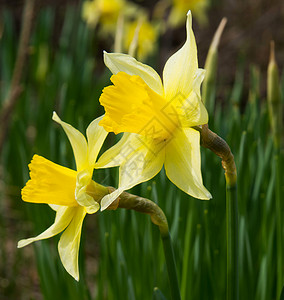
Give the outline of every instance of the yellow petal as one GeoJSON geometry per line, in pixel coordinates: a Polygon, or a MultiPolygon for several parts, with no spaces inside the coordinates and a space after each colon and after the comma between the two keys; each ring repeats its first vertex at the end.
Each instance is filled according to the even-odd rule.
{"type": "Polygon", "coordinates": [[[61,237],[58,245],[58,249],[61,260],[64,267],[68,273],[78,281],[79,281],[79,274],[78,259],[79,249],[81,234],[82,224],[86,213],[83,207],[78,207],[71,222],[67,228],[63,233],[61,237]]]}
{"type": "Polygon", "coordinates": [[[127,160],[121,165],[119,170],[120,176],[119,187],[125,187],[125,189],[129,189],[134,186],[142,182],[147,181],[154,177],[161,169],[163,165],[165,158],[165,148],[166,142],[149,139],[142,136],[139,136],[134,139],[132,139],[131,143],[128,147],[132,147],[136,149],[132,154],[128,156],[127,160]]]}
{"type": "Polygon", "coordinates": [[[201,96],[200,91],[201,84],[203,81],[205,77],[206,71],[204,69],[200,68],[199,67],[196,71],[195,76],[194,74],[193,86],[193,90],[197,93],[199,97],[201,96]]]}
{"type": "Polygon", "coordinates": [[[189,127],[202,125],[208,123],[208,114],[206,109],[201,99],[200,94],[200,86],[202,81],[204,77],[205,71],[202,69],[197,69],[194,78],[193,83],[193,87],[190,93],[187,97],[180,93],[171,101],[168,102],[162,109],[164,114],[175,123],[178,123],[180,127],[189,127]],[[176,119],[180,120],[177,122],[176,119]]]}
{"type": "Polygon", "coordinates": [[[30,164],[29,163],[30,173],[30,179],[22,190],[22,198],[24,202],[40,203],[53,204],[65,206],[77,206],[78,204],[75,199],[76,175],[77,174],[74,170],[61,166],[50,161],[38,155],[34,155],[30,164]]]}
{"type": "Polygon", "coordinates": [[[118,188],[113,192],[103,197],[101,201],[101,211],[105,210],[106,209],[119,197],[122,192],[124,192],[124,188],[118,188]]]}
{"type": "Polygon", "coordinates": [[[49,227],[49,228],[39,235],[35,237],[27,239],[21,240],[18,243],[17,248],[21,248],[30,244],[36,241],[46,239],[56,235],[63,231],[69,224],[71,221],[73,217],[76,210],[76,208],[72,207],[60,207],[57,212],[54,224],[49,227]]]}
{"type": "Polygon", "coordinates": [[[187,98],[183,101],[181,101],[180,97],[177,97],[178,100],[176,106],[176,110],[179,115],[183,127],[190,127],[202,125],[208,123],[208,114],[206,109],[201,98],[200,91],[200,87],[205,75],[205,70],[199,68],[196,72],[194,77],[193,84],[193,88],[191,92],[187,98]]]}
{"type": "Polygon", "coordinates": [[[65,122],[62,121],[54,111],[52,119],[58,123],[62,126],[71,144],[74,153],[77,169],[79,171],[87,167],[87,162],[88,148],[86,140],[84,136],[76,129],[69,124],[65,122]]]}
{"type": "MultiPolygon", "coordinates": [[[[129,150],[125,147],[128,142],[129,135],[130,136],[136,136],[136,134],[126,133],[124,133],[121,139],[113,146],[102,154],[98,160],[94,167],[97,169],[100,168],[108,168],[118,166],[123,162],[125,161],[126,157],[130,154],[129,151],[125,153],[122,151],[125,149],[129,150]]],[[[131,150],[130,152],[134,151],[131,149],[128,149],[131,150]]]]}
{"type": "Polygon", "coordinates": [[[180,121],[181,127],[185,128],[202,125],[208,123],[208,114],[206,109],[200,97],[195,91],[192,91],[187,98],[188,99],[179,99],[179,97],[175,98],[180,100],[179,104],[176,100],[176,104],[175,111],[178,116],[180,121]]]}
{"type": "Polygon", "coordinates": [[[89,167],[93,169],[95,162],[103,144],[108,133],[103,127],[99,125],[99,123],[102,119],[105,116],[102,116],[98,118],[91,122],[86,131],[88,142],[89,156],[88,154],[89,163],[89,167]]]}
{"type": "Polygon", "coordinates": [[[104,60],[105,64],[110,70],[114,75],[120,72],[124,72],[130,75],[139,75],[142,79],[153,91],[162,96],[164,95],[164,91],[160,76],[157,73],[154,69],[147,65],[137,61],[136,59],[130,56],[125,54],[115,53],[108,53],[104,51],[104,60]]]}
{"type": "Polygon", "coordinates": [[[153,140],[154,139],[148,139],[142,136],[132,134],[128,136],[128,140],[123,144],[124,148],[121,148],[121,153],[125,153],[125,157],[123,160],[122,156],[118,157],[120,161],[119,178],[119,186],[118,190],[111,194],[104,197],[101,202],[101,210],[103,210],[109,206],[117,197],[119,194],[125,190],[127,190],[138,184],[149,180],[155,176],[161,169],[163,165],[165,158],[165,148],[166,142],[153,140]]]}
{"type": "Polygon", "coordinates": [[[199,132],[191,128],[181,130],[177,130],[173,139],[167,144],[166,149],[165,168],[168,178],[179,188],[186,193],[196,198],[206,200],[211,198],[211,194],[206,189],[203,184],[201,172],[200,145],[200,136],[199,132]]]}
{"type": "Polygon", "coordinates": [[[187,17],[186,27],[187,31],[187,38],[185,43],[181,49],[179,50],[169,58],[165,65],[163,73],[163,81],[164,85],[165,95],[168,101],[172,101],[180,94],[185,98],[187,98],[191,91],[193,87],[193,83],[194,77],[198,67],[197,55],[197,51],[195,39],[192,29],[192,18],[189,10],[187,17]]]}
{"type": "Polygon", "coordinates": [[[52,210],[53,208],[54,211],[58,211],[58,209],[62,206],[60,205],[52,204],[48,204],[52,210]]]}

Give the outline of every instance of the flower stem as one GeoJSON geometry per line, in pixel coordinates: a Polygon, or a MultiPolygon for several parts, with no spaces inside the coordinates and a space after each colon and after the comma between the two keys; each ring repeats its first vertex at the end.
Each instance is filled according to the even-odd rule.
{"type": "Polygon", "coordinates": [[[159,227],[160,232],[162,240],[169,280],[172,298],[174,300],[179,300],[181,299],[176,268],[176,266],[173,248],[166,217],[160,207],[150,200],[124,192],[120,196],[118,201],[118,207],[120,208],[131,209],[143,213],[150,215],[152,222],[159,227]]]}
{"type": "Polygon", "coordinates": [[[279,299],[283,285],[283,237],[282,230],[283,226],[282,217],[281,190],[281,180],[282,178],[280,169],[281,167],[281,152],[282,144],[283,122],[283,105],[281,99],[281,93],[279,77],[279,73],[277,63],[275,57],[275,48],[274,43],[272,40],[270,51],[270,56],[267,74],[267,96],[269,113],[270,119],[270,123],[274,140],[274,160],[275,166],[276,184],[275,188],[276,206],[276,234],[277,256],[277,299],[279,299]]]}
{"type": "Polygon", "coordinates": [[[277,247],[277,299],[279,299],[280,294],[283,287],[283,253],[282,255],[283,249],[283,245],[282,230],[283,226],[282,217],[281,193],[281,170],[280,172],[281,164],[281,160],[280,162],[281,156],[278,154],[280,153],[279,149],[276,149],[275,160],[276,183],[276,225],[277,247]]]}
{"type": "Polygon", "coordinates": [[[208,125],[203,125],[202,128],[194,128],[200,131],[201,139],[201,145],[204,147],[209,149],[222,159],[222,165],[225,171],[226,185],[226,206],[227,250],[227,300],[239,300],[238,260],[238,212],[237,189],[237,175],[234,157],[227,143],[220,137],[210,130],[209,131],[208,125]]]}
{"type": "Polygon", "coordinates": [[[178,299],[177,300],[181,299],[178,281],[176,268],[176,264],[174,254],[170,233],[169,232],[166,234],[162,234],[161,232],[161,237],[162,239],[164,252],[167,266],[168,274],[170,284],[172,299],[174,300],[178,299]]]}
{"type": "Polygon", "coordinates": [[[237,188],[236,183],[233,187],[227,184],[226,191],[226,203],[227,235],[227,300],[235,300],[239,299],[238,282],[238,215],[237,192],[237,188]]]}

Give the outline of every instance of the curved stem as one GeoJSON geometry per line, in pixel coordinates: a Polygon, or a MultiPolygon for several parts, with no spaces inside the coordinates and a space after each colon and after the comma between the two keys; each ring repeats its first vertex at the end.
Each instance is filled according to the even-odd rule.
{"type": "Polygon", "coordinates": [[[238,211],[237,188],[237,172],[234,157],[227,143],[220,137],[210,130],[209,131],[208,125],[204,125],[201,127],[195,127],[195,129],[199,131],[201,136],[201,145],[204,147],[209,149],[222,159],[222,165],[225,171],[226,185],[226,214],[227,248],[227,300],[238,300],[239,296],[238,251],[238,211]]]}
{"type": "Polygon", "coordinates": [[[159,227],[160,232],[162,240],[169,280],[172,298],[174,300],[179,300],[181,299],[178,281],[175,258],[167,221],[166,217],[160,207],[153,202],[148,199],[143,198],[138,196],[123,192],[120,196],[118,200],[118,206],[116,206],[120,208],[131,209],[143,213],[150,215],[152,222],[159,227]]]}

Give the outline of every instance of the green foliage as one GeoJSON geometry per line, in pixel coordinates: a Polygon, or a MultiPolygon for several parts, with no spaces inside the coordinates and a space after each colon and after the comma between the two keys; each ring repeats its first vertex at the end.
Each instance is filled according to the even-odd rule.
{"type": "MultiPolygon", "coordinates": [[[[108,82],[110,73],[96,74],[95,67],[100,63],[95,60],[94,49],[97,43],[95,32],[89,31],[80,19],[80,11],[69,8],[66,12],[62,29],[57,33],[56,47],[51,47],[55,15],[51,8],[42,9],[36,20],[28,69],[25,75],[24,91],[14,113],[12,127],[1,159],[4,167],[7,196],[1,195],[0,214],[0,251],[4,258],[0,264],[0,276],[8,282],[3,289],[5,299],[32,299],[32,284],[27,290],[21,285],[23,272],[17,272],[17,265],[24,255],[21,248],[15,253],[16,259],[13,264],[7,267],[5,262],[6,244],[12,240],[15,248],[18,239],[36,235],[51,225],[55,215],[47,206],[22,203],[20,196],[20,189],[28,179],[28,163],[34,153],[71,168],[75,166],[71,148],[64,133],[50,118],[55,109],[61,118],[84,132],[89,122],[104,112],[97,102],[102,89],[108,82]],[[7,218],[5,214],[7,206],[18,231],[14,239],[6,232],[7,218]],[[8,267],[15,271],[7,271],[8,267]]],[[[222,104],[217,100],[214,114],[210,116],[210,128],[227,140],[235,156],[238,173],[239,215],[240,299],[276,299],[276,266],[277,262],[276,241],[275,166],[273,156],[273,142],[269,125],[267,103],[260,96],[261,75],[257,67],[251,67],[249,93],[246,105],[242,107],[242,99],[246,97],[244,90],[244,63],[242,59],[237,69],[234,87],[226,92],[228,96],[222,104]]],[[[118,210],[91,215],[86,218],[80,250],[80,283],[75,282],[63,269],[57,251],[58,237],[29,246],[34,249],[42,299],[126,299],[135,300],[171,298],[163,251],[158,229],[151,222],[149,217],[132,211],[118,210]]],[[[179,191],[167,178],[163,171],[152,180],[135,188],[132,192],[151,199],[160,205],[168,219],[175,252],[182,299],[224,299],[226,292],[226,268],[225,179],[219,158],[207,150],[202,148],[202,162],[204,183],[213,196],[211,201],[196,200],[179,191]]],[[[1,42],[0,54],[1,104],[7,93],[17,49],[14,24],[10,12],[2,11],[5,29],[1,42]]],[[[117,185],[117,170],[97,170],[94,176],[98,182],[108,185],[117,185]]],[[[114,136],[109,136],[105,148],[114,143],[114,136]]],[[[222,83],[216,80],[216,95],[222,83]]],[[[24,268],[34,268],[31,263],[24,268]]]]}

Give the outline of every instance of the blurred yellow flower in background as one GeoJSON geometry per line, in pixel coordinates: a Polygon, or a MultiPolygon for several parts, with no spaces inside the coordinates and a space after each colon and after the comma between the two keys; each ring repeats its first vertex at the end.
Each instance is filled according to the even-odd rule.
{"type": "Polygon", "coordinates": [[[206,16],[206,10],[208,6],[208,0],[173,0],[172,2],[172,6],[169,18],[169,22],[173,27],[178,26],[182,24],[184,19],[184,15],[186,14],[188,10],[191,10],[194,15],[200,23],[204,23],[207,21],[206,16]]]}
{"type": "Polygon", "coordinates": [[[126,26],[124,42],[124,48],[127,49],[130,55],[135,56],[140,60],[143,60],[155,50],[157,40],[158,36],[158,27],[154,25],[150,22],[144,17],[134,21],[130,21],[126,26]],[[133,52],[136,52],[136,55],[132,53],[133,52]],[[132,48],[135,48],[132,52],[132,48]]]}
{"type": "Polygon", "coordinates": [[[115,37],[114,44],[114,48],[115,52],[127,52],[141,60],[146,59],[155,49],[159,31],[161,20],[156,20],[155,24],[149,21],[147,17],[148,12],[141,6],[132,2],[124,0],[95,0],[91,1],[84,1],[82,9],[82,17],[90,27],[96,27],[96,25],[100,23],[99,32],[105,36],[110,34],[110,35],[115,37]]]}
{"type": "Polygon", "coordinates": [[[84,1],[82,9],[82,16],[89,26],[94,27],[100,22],[104,26],[104,30],[115,30],[116,23],[119,16],[122,10],[125,6],[125,0],[94,0],[92,1],[84,1]]]}

